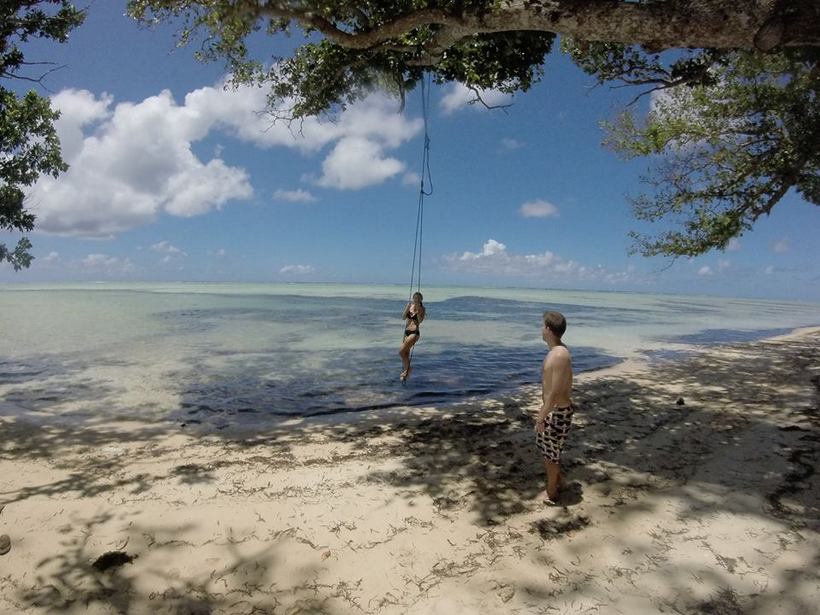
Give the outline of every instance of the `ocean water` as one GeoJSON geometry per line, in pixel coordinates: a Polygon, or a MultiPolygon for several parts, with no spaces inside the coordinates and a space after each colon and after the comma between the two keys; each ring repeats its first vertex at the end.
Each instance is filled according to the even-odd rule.
{"type": "Polygon", "coordinates": [[[273,284],[92,284],[86,285],[0,286],[0,414],[45,420],[110,417],[165,419],[220,428],[286,417],[367,411],[400,406],[434,405],[502,394],[538,382],[545,345],[540,339],[541,313],[547,309],[560,310],[569,319],[565,342],[571,347],[576,371],[594,370],[637,356],[673,357],[699,346],[756,339],[820,323],[820,305],[693,296],[545,290],[430,287],[424,291],[427,316],[413,357],[414,373],[406,385],[399,384],[401,364],[397,354],[404,326],[401,316],[408,290],[398,286],[273,284]]]}

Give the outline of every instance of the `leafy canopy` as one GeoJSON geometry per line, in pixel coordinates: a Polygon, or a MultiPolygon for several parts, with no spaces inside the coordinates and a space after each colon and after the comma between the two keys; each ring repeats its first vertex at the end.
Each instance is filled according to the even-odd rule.
{"type": "Polygon", "coordinates": [[[690,256],[725,247],[730,239],[748,230],[761,215],[770,213],[788,190],[794,187],[810,203],[818,204],[818,16],[816,5],[806,0],[772,4],[768,13],[735,2],[599,1],[586,2],[519,0],[129,0],[130,14],[145,23],[181,19],[180,45],[204,33],[199,59],[227,61],[234,84],[269,86],[269,110],[274,118],[297,118],[337,111],[378,86],[404,96],[428,70],[436,82],[458,81],[473,89],[479,99],[481,88],[497,88],[506,92],[525,91],[539,78],[558,31],[562,34],[564,51],[600,82],[617,82],[655,92],[652,112],[643,120],[629,109],[608,128],[607,144],[628,157],[643,156],[651,162],[646,193],[632,199],[637,219],[678,225],[651,238],[634,232],[635,250],[647,255],[690,256]],[[254,57],[248,42],[258,34],[288,35],[300,27],[306,39],[289,58],[254,57]]]}
{"type": "Polygon", "coordinates": [[[195,55],[202,61],[225,60],[230,70],[233,85],[267,85],[270,89],[270,110],[276,117],[301,118],[341,109],[378,87],[402,95],[417,85],[425,70],[429,70],[436,82],[459,81],[473,88],[498,88],[506,92],[525,91],[540,77],[542,65],[556,36],[551,32],[521,31],[476,33],[451,43],[440,39],[441,29],[434,23],[405,28],[395,23],[402,16],[416,16],[423,11],[440,16],[461,13],[488,14],[496,2],[477,0],[448,0],[429,2],[425,0],[284,2],[245,1],[129,0],[129,11],[136,18],[148,24],[166,20],[182,20],[184,24],[179,34],[179,45],[188,44],[201,30],[206,38],[195,55]],[[249,54],[248,39],[261,31],[270,35],[291,35],[295,27],[300,27],[307,40],[288,58],[271,57],[260,59],[249,54]],[[393,28],[395,35],[381,41],[383,28],[393,28]]]}
{"type": "MultiPolygon", "coordinates": [[[[21,96],[0,84],[0,229],[25,232],[33,229],[35,217],[24,208],[24,189],[32,185],[41,174],[56,176],[68,168],[61,157],[59,141],[52,123],[60,116],[51,108],[49,100],[32,89],[21,96]]],[[[26,69],[39,63],[27,62],[21,46],[32,38],[49,38],[61,43],[67,41],[70,31],[82,23],[85,14],[66,0],[4,0],[0,5],[0,79],[39,83],[45,75],[33,76],[26,75],[26,69]]],[[[8,261],[16,270],[29,266],[33,258],[29,251],[32,246],[27,238],[23,236],[12,250],[0,242],[0,262],[8,261]]]]}
{"type": "Polygon", "coordinates": [[[676,227],[653,236],[633,232],[634,250],[644,255],[695,256],[715,248],[724,249],[731,239],[750,229],[761,216],[769,214],[791,188],[811,204],[820,205],[820,107],[817,100],[820,73],[816,48],[788,49],[766,54],[740,51],[701,50],[684,54],[666,68],[658,56],[619,45],[595,44],[583,50],[568,44],[568,50],[585,70],[602,80],[618,79],[627,83],[652,85],[652,104],[648,117],[639,117],[629,108],[615,122],[605,123],[608,135],[605,143],[627,158],[646,157],[651,165],[643,180],[648,189],[642,194],[631,198],[634,214],[640,220],[671,223],[676,227]]]}

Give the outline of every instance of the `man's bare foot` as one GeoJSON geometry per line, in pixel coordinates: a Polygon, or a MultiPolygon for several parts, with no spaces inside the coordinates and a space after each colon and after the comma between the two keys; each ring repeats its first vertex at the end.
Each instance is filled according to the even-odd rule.
{"type": "Polygon", "coordinates": [[[546,490],[541,493],[540,497],[544,504],[548,506],[559,506],[558,499],[558,494],[552,497],[549,494],[546,490]]]}

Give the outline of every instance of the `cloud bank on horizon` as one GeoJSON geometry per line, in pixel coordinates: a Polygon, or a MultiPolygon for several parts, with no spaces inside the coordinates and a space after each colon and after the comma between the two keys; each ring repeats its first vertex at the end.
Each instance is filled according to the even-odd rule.
{"type": "Polygon", "coordinates": [[[510,252],[505,244],[491,238],[484,243],[480,252],[467,251],[446,255],[443,260],[445,265],[449,270],[463,273],[500,276],[516,279],[529,279],[540,282],[588,281],[593,280],[610,284],[628,281],[635,283],[644,283],[648,280],[643,276],[638,276],[632,266],[623,271],[613,271],[601,265],[593,266],[583,264],[570,259],[563,258],[549,250],[534,254],[517,254],[510,252]]]}

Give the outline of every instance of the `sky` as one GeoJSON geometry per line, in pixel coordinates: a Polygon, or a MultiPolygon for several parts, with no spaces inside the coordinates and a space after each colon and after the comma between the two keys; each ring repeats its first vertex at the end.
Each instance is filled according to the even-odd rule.
{"type": "MultiPolygon", "coordinates": [[[[377,91],[332,121],[308,119],[299,131],[266,117],[263,88],[225,89],[225,65],[194,60],[195,47],[175,48],[173,24],[145,30],[125,15],[125,0],[91,2],[86,21],[64,45],[35,43],[25,48],[27,61],[55,61],[64,67],[47,76],[44,91],[62,114],[57,126],[69,171],[56,179],[43,178],[27,193],[29,207],[37,216],[32,267],[19,273],[0,265],[0,282],[124,281],[410,283],[424,137],[420,90],[412,91],[402,112],[397,101],[377,91]]],[[[648,230],[633,218],[627,196],[640,194],[647,160],[626,161],[602,146],[601,121],[614,119],[637,92],[598,86],[556,49],[538,86],[510,98],[488,91],[486,101],[506,107],[490,109],[469,102],[469,92],[454,84],[433,87],[428,119],[433,194],[424,199],[422,284],[578,289],[719,295],[820,302],[819,209],[790,192],[770,215],[725,250],[678,261],[629,255],[629,230],[648,230]]],[[[254,40],[256,48],[272,57],[289,53],[294,40],[254,40]]],[[[648,111],[652,99],[646,95],[634,107],[640,114],[648,111]]],[[[20,235],[1,231],[0,243],[14,244],[20,235]]],[[[23,91],[20,82],[5,85],[23,91]]]]}

